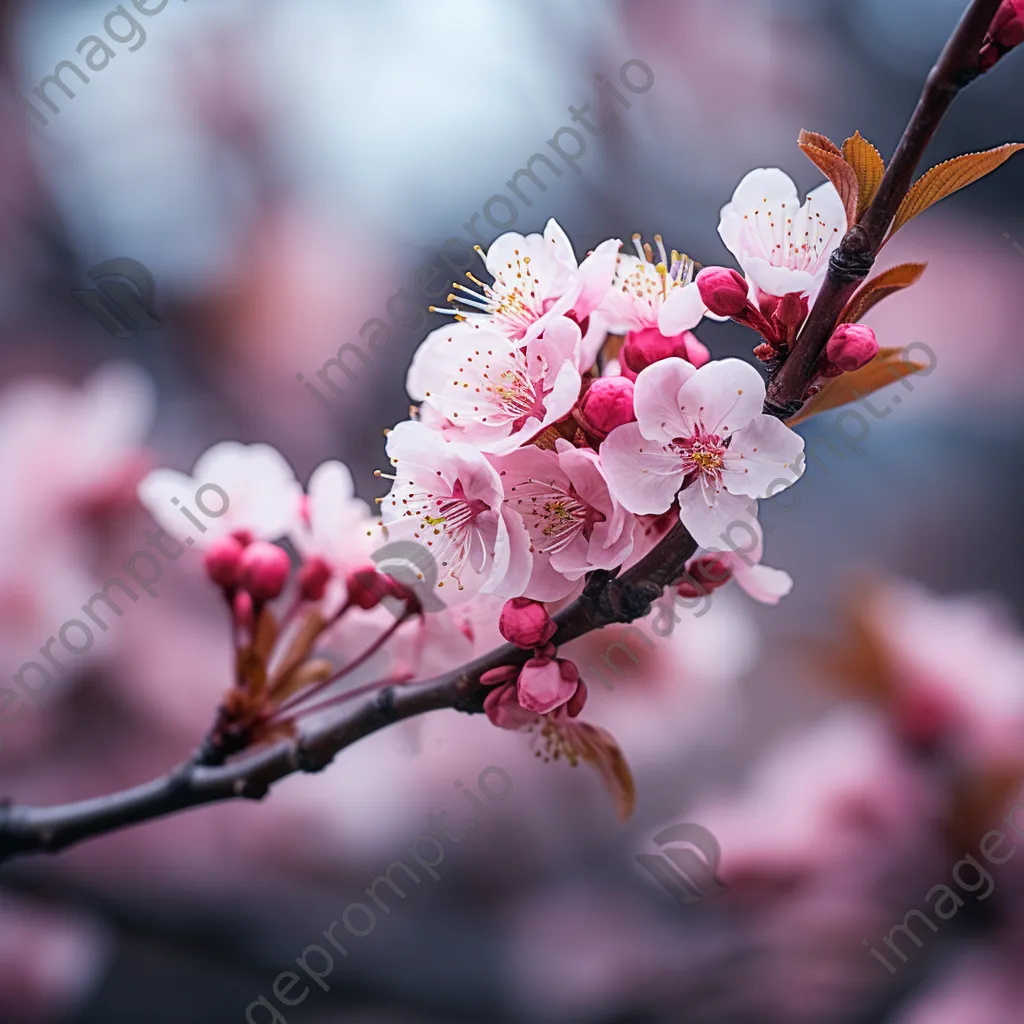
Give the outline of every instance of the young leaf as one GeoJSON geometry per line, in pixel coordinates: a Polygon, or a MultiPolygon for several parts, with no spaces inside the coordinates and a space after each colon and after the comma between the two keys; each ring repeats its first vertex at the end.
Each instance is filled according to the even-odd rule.
{"type": "Polygon", "coordinates": [[[927,265],[923,263],[907,263],[892,267],[866,282],[851,299],[840,318],[839,323],[858,323],[868,311],[887,296],[912,285],[921,277],[927,265]]]}
{"type": "Polygon", "coordinates": [[[913,185],[898,209],[889,234],[889,238],[909,221],[940,200],[992,172],[1024,146],[1020,143],[1009,143],[987,151],[962,155],[932,167],[913,185]]]}
{"type": "Polygon", "coordinates": [[[825,140],[833,149],[822,148],[806,140],[805,136],[810,137],[811,133],[802,132],[799,147],[824,174],[835,187],[845,208],[848,227],[855,222],[858,203],[858,192],[859,188],[857,176],[853,168],[843,157],[840,151],[829,140],[825,140]]]}
{"type": "Polygon", "coordinates": [[[861,136],[858,131],[854,135],[843,142],[842,153],[846,160],[853,168],[859,184],[858,200],[856,214],[858,220],[874,198],[884,175],[885,167],[884,161],[877,148],[861,136]]]}
{"type": "Polygon", "coordinates": [[[925,365],[905,358],[901,348],[882,348],[873,360],[861,368],[827,380],[819,392],[806,402],[800,411],[785,422],[792,428],[821,412],[840,407],[889,385],[912,373],[927,369],[925,365]]]}
{"type": "Polygon", "coordinates": [[[822,134],[805,130],[801,130],[798,140],[798,145],[802,148],[805,144],[828,151],[837,156],[842,156],[842,151],[829,138],[822,134]]]}

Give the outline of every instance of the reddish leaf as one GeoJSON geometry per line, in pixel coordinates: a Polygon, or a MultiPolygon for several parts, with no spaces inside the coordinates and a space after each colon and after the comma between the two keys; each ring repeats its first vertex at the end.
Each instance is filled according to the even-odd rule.
{"type": "Polygon", "coordinates": [[[824,174],[836,189],[845,208],[848,227],[855,223],[858,204],[858,192],[859,188],[857,176],[852,166],[845,160],[840,152],[818,147],[806,141],[801,141],[799,147],[824,174]]]}
{"type": "Polygon", "coordinates": [[[884,160],[878,150],[857,132],[852,136],[844,141],[842,151],[844,157],[853,168],[859,184],[858,200],[856,214],[858,221],[874,198],[883,178],[885,170],[884,160]]]}
{"type": "Polygon", "coordinates": [[[840,318],[839,323],[858,323],[868,311],[884,298],[917,282],[928,264],[922,263],[907,263],[892,267],[866,282],[851,299],[840,318]]]}

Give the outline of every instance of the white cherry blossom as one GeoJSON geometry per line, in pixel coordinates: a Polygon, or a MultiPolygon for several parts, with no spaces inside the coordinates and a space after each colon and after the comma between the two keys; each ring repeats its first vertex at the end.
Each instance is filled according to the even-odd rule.
{"type": "Polygon", "coordinates": [[[742,524],[759,535],[755,500],[776,493],[793,483],[803,473],[803,439],[775,418],[761,413],[766,388],[755,368],[737,359],[716,360],[696,370],[687,361],[673,357],[651,365],[638,375],[633,396],[637,422],[616,427],[601,446],[601,463],[613,495],[629,510],[637,514],[663,514],[678,496],[680,519],[700,546],[716,548],[728,543],[732,527],[742,524]]]}
{"type": "Polygon", "coordinates": [[[409,395],[437,414],[429,422],[440,420],[447,438],[468,442],[484,452],[506,452],[526,443],[549,425],[569,414],[579,395],[582,382],[580,368],[582,335],[578,325],[564,316],[550,321],[543,335],[524,345],[495,332],[464,322],[432,332],[416,352],[406,381],[409,395]]]}
{"type": "Polygon", "coordinates": [[[218,539],[239,530],[248,531],[254,540],[273,541],[293,532],[300,512],[303,492],[289,464],[277,450],[265,443],[246,445],[232,440],[214,445],[198,458],[190,474],[167,469],[158,469],[148,474],[138,485],[138,497],[162,528],[178,539],[202,549],[218,539]],[[183,511],[188,511],[205,529],[198,528],[183,511]]]}
{"type": "Polygon", "coordinates": [[[408,539],[426,546],[438,564],[439,596],[448,603],[478,591],[509,597],[520,596],[529,579],[531,566],[528,535],[519,515],[505,504],[501,481],[497,472],[478,449],[460,442],[450,442],[420,423],[405,421],[388,435],[387,452],[395,471],[393,487],[380,505],[388,539],[408,539]]]}
{"type": "Polygon", "coordinates": [[[616,255],[621,244],[617,238],[603,242],[579,264],[570,241],[556,221],[552,218],[547,224],[543,235],[511,232],[499,236],[485,253],[477,247],[494,282],[489,285],[469,274],[473,287],[456,283],[449,301],[461,303],[460,308],[434,311],[451,313],[458,319],[485,329],[498,331],[507,337],[525,344],[542,333],[551,319],[565,314],[581,325],[604,299],[614,277],[616,255]]]}
{"type": "Polygon", "coordinates": [[[632,236],[638,256],[622,253],[617,257],[615,279],[601,307],[612,329],[618,332],[639,331],[655,327],[668,337],[675,336],[696,326],[708,312],[696,287],[692,287],[696,265],[690,257],[673,250],[667,254],[661,235],[655,235],[656,253],[648,245],[641,245],[641,235],[632,236]]]}
{"type": "Polygon", "coordinates": [[[719,234],[752,285],[769,295],[780,296],[796,292],[814,299],[826,273],[830,254],[838,245],[847,230],[845,209],[835,188],[829,181],[810,192],[801,207],[796,186],[788,175],[778,168],[759,168],[748,173],[738,185],[731,200],[721,209],[719,234]]]}

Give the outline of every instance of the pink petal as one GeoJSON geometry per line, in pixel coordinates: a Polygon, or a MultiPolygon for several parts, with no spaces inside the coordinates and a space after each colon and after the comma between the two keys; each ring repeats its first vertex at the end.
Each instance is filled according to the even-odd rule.
{"type": "Polygon", "coordinates": [[[802,474],[804,467],[803,454],[804,442],[801,436],[774,417],[760,414],[750,425],[734,433],[724,461],[723,482],[730,492],[756,498],[762,498],[778,492],[793,484],[802,474]]]}
{"type": "Polygon", "coordinates": [[[657,442],[648,440],[642,435],[638,424],[630,423],[616,428],[601,445],[600,461],[611,492],[626,509],[637,514],[661,514],[670,507],[682,483],[684,475],[678,455],[666,452],[657,442]]]}
{"type": "Polygon", "coordinates": [[[696,370],[690,362],[676,357],[671,357],[654,363],[644,369],[636,378],[634,394],[634,406],[640,431],[644,437],[666,442],[677,436],[689,436],[692,432],[692,422],[681,414],[679,398],[685,386],[694,376],[696,370]]]}

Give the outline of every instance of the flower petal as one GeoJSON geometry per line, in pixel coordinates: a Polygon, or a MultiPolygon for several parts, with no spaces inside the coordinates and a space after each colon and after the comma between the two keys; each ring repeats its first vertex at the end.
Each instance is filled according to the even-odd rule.
{"type": "Polygon", "coordinates": [[[760,602],[774,605],[783,597],[787,596],[792,589],[793,583],[792,577],[783,570],[758,564],[751,566],[744,565],[739,559],[733,564],[733,573],[737,583],[751,598],[760,602]]]}
{"type": "Polygon", "coordinates": [[[670,337],[691,329],[696,326],[707,312],[707,308],[702,301],[699,290],[694,284],[672,288],[660,309],[658,315],[658,327],[662,334],[670,337]]]}
{"type": "Polygon", "coordinates": [[[804,442],[802,437],[775,417],[761,414],[746,427],[733,433],[730,445],[725,456],[722,477],[726,488],[733,493],[756,498],[768,497],[792,485],[802,475],[804,467],[803,460],[804,442]]]}
{"type": "Polygon", "coordinates": [[[759,544],[762,533],[758,523],[756,502],[744,496],[731,494],[723,488],[716,491],[706,483],[704,477],[679,493],[680,520],[700,547],[728,551],[736,550],[736,541],[732,532],[739,526],[745,533],[744,543],[749,545],[751,541],[759,544]]]}
{"type": "Polygon", "coordinates": [[[680,410],[687,421],[700,423],[709,433],[725,437],[746,426],[761,414],[765,396],[765,386],[759,373],[749,364],[737,358],[711,361],[695,372],[679,393],[680,410]]]}
{"type": "Polygon", "coordinates": [[[677,454],[665,451],[659,443],[645,438],[635,422],[616,427],[601,445],[600,460],[611,492],[626,509],[636,514],[658,514],[668,511],[684,478],[681,460],[677,454]]]}
{"type": "Polygon", "coordinates": [[[634,396],[634,406],[640,430],[644,437],[664,442],[679,436],[688,436],[692,431],[692,421],[681,414],[679,400],[685,385],[694,377],[695,369],[691,363],[678,357],[671,357],[656,362],[645,368],[636,378],[634,396]]]}

